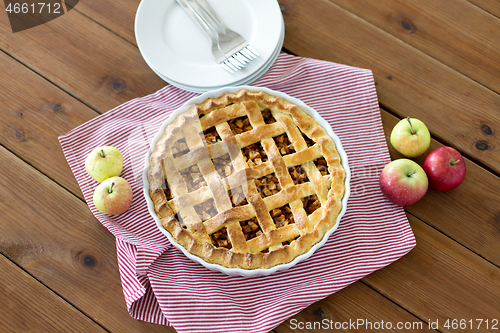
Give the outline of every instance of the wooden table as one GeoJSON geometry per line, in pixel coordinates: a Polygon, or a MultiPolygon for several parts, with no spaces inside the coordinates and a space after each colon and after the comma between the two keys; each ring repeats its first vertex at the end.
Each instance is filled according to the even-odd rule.
{"type": "MultiPolygon", "coordinates": [[[[362,319],[377,322],[405,323],[420,332],[419,325],[438,320],[440,332],[455,331],[452,324],[466,321],[467,331],[493,331],[493,325],[500,329],[500,83],[500,2],[493,0],[422,0],[408,1],[386,0],[280,0],[286,26],[284,52],[371,69],[374,73],[385,132],[389,133],[398,120],[407,116],[418,118],[428,125],[433,137],[431,149],[444,145],[454,146],[466,157],[467,176],[460,188],[444,193],[430,190],[420,202],[405,209],[417,240],[416,248],[393,264],[312,305],[275,329],[276,333],[322,331],[293,328],[326,319],[341,323],[362,319]]],[[[92,216],[63,155],[56,137],[132,98],[152,93],[166,85],[146,65],[137,49],[133,29],[135,12],[140,0],[81,0],[74,10],[46,24],[15,34],[11,32],[6,13],[0,15],[0,159],[2,168],[0,174],[0,332],[34,331],[59,332],[174,332],[172,328],[136,321],[127,314],[118,271],[114,237],[92,216]]],[[[392,158],[402,157],[392,150],[392,158]]]]}

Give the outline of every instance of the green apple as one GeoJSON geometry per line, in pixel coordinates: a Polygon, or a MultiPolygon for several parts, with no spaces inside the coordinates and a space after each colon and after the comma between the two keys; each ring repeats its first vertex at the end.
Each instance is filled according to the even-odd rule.
{"type": "Polygon", "coordinates": [[[101,146],[103,147],[98,147],[91,151],[87,157],[85,162],[85,166],[86,170],[91,177],[98,182],[102,182],[108,178],[118,176],[121,172],[123,168],[123,156],[117,148],[109,146],[101,146]]]}
{"type": "Polygon", "coordinates": [[[102,213],[110,215],[115,215],[124,213],[130,206],[132,202],[132,190],[130,184],[123,178],[115,176],[107,179],[97,186],[93,195],[93,201],[96,208],[102,213]]]}
{"type": "Polygon", "coordinates": [[[420,156],[428,150],[431,139],[430,134],[425,124],[417,119],[408,117],[399,121],[393,129],[390,138],[390,142],[396,150],[405,156],[412,158],[420,156]]]}

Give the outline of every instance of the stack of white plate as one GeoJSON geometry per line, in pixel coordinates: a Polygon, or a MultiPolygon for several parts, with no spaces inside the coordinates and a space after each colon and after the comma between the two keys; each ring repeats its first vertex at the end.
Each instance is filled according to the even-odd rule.
{"type": "Polygon", "coordinates": [[[203,92],[227,86],[235,86],[248,84],[256,80],[270,68],[278,56],[282,47],[284,38],[284,27],[283,18],[277,1],[263,0],[224,0],[208,1],[213,8],[229,28],[241,34],[260,55],[249,63],[242,69],[234,73],[230,73],[225,70],[215,61],[211,51],[211,40],[175,0],[142,0],[137,11],[135,23],[135,31],[138,47],[147,64],[154,70],[157,75],[170,84],[185,90],[196,92],[203,92]]]}

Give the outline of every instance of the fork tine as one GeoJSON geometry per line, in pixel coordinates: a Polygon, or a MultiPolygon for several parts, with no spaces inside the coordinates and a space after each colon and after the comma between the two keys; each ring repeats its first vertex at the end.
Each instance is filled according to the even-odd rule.
{"type": "Polygon", "coordinates": [[[239,52],[247,58],[247,59],[252,60],[256,58],[256,57],[247,50],[245,48],[243,49],[239,52]]]}
{"type": "Polygon", "coordinates": [[[228,61],[235,67],[239,69],[243,68],[244,66],[235,59],[233,57],[229,57],[227,61],[228,61]]]}
{"type": "Polygon", "coordinates": [[[245,66],[246,62],[243,61],[236,56],[236,53],[234,54],[229,58],[234,60],[243,67],[245,66]]]}
{"type": "Polygon", "coordinates": [[[234,57],[240,61],[241,63],[245,64],[249,62],[250,61],[239,52],[238,52],[233,55],[233,57],[234,57]]]}
{"type": "Polygon", "coordinates": [[[250,50],[249,51],[257,57],[259,56],[259,54],[254,48],[249,45],[244,49],[250,50]]]}
{"type": "Polygon", "coordinates": [[[235,72],[235,71],[231,69],[228,65],[225,64],[225,62],[221,63],[220,62],[221,67],[222,67],[227,71],[232,74],[235,72]]]}
{"type": "Polygon", "coordinates": [[[227,60],[222,63],[220,64],[224,64],[230,68],[235,72],[238,71],[238,68],[233,65],[229,60],[227,60]]]}
{"type": "Polygon", "coordinates": [[[251,50],[246,47],[244,49],[239,52],[244,51],[246,55],[252,57],[250,58],[254,59],[259,55],[254,54],[251,50]]]}
{"type": "Polygon", "coordinates": [[[245,57],[243,58],[247,60],[247,62],[249,62],[255,58],[250,57],[249,55],[245,54],[243,50],[242,49],[239,53],[240,56],[245,57]]]}

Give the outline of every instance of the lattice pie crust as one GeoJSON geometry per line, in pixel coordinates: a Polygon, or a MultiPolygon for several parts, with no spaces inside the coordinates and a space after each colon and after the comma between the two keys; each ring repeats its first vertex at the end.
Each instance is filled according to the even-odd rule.
{"type": "Polygon", "coordinates": [[[345,191],[345,173],[334,142],[317,122],[297,106],[282,99],[265,93],[241,90],[234,94],[230,93],[218,98],[211,98],[181,114],[166,128],[151,154],[148,175],[151,199],[162,225],[176,241],[191,253],[211,263],[246,269],[267,268],[292,261],[296,257],[306,252],[324,236],[336,223],[345,191]]]}

